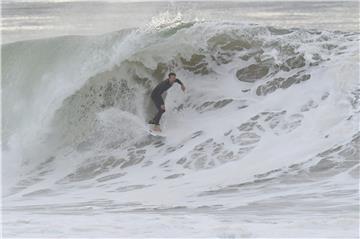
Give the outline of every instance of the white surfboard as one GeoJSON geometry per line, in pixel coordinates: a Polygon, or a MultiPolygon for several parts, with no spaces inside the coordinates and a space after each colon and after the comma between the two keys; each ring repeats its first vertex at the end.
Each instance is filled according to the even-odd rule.
{"type": "Polygon", "coordinates": [[[159,136],[163,137],[167,136],[162,132],[158,132],[160,131],[153,130],[153,125],[148,125],[147,132],[152,135],[155,136],[159,136]]]}

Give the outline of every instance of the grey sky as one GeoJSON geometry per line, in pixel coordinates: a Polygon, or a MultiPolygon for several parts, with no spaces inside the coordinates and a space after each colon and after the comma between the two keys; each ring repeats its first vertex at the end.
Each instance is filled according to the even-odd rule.
{"type": "MultiPolygon", "coordinates": [[[[102,2],[155,2],[153,1],[162,2],[177,2],[181,1],[188,2],[204,2],[211,1],[216,2],[220,2],[223,0],[3,0],[0,2],[89,2],[93,1],[102,2]]],[[[226,0],[224,1],[243,2],[254,2],[258,1],[259,2],[280,1],[289,1],[287,2],[296,1],[319,2],[333,1],[334,2],[347,2],[351,1],[356,2],[356,0],[304,0],[226,0]]]]}

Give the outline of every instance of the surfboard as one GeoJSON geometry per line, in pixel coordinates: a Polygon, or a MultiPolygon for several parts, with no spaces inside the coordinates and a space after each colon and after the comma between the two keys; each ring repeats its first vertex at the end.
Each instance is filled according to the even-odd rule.
{"type": "Polygon", "coordinates": [[[165,137],[164,133],[162,132],[152,131],[154,130],[149,129],[148,133],[149,131],[149,135],[150,134],[154,136],[165,137]]]}
{"type": "Polygon", "coordinates": [[[167,136],[162,132],[158,132],[160,131],[153,130],[153,125],[148,125],[147,129],[146,130],[148,133],[154,136],[158,136],[163,137],[167,136]]]}

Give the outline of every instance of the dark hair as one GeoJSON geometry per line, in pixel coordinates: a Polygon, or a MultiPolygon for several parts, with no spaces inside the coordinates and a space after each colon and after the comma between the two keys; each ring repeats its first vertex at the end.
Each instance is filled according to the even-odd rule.
{"type": "Polygon", "coordinates": [[[175,76],[176,76],[176,74],[172,72],[168,74],[169,79],[171,75],[172,77],[172,75],[175,76]]]}

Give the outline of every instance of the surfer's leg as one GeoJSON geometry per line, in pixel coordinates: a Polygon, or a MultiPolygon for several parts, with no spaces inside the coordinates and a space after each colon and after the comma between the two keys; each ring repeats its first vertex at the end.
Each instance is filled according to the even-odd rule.
{"type": "Polygon", "coordinates": [[[158,112],[155,116],[153,120],[154,124],[159,125],[159,122],[163,113],[166,111],[160,107],[162,106],[160,105],[164,105],[164,102],[161,96],[153,98],[153,100],[158,110],[158,112]]]}
{"type": "MultiPolygon", "coordinates": [[[[159,112],[158,100],[157,102],[156,96],[152,95],[151,94],[151,98],[153,102],[156,107],[156,108],[159,112]]],[[[149,124],[155,124],[155,120],[156,114],[149,122],[149,124]]]]}

